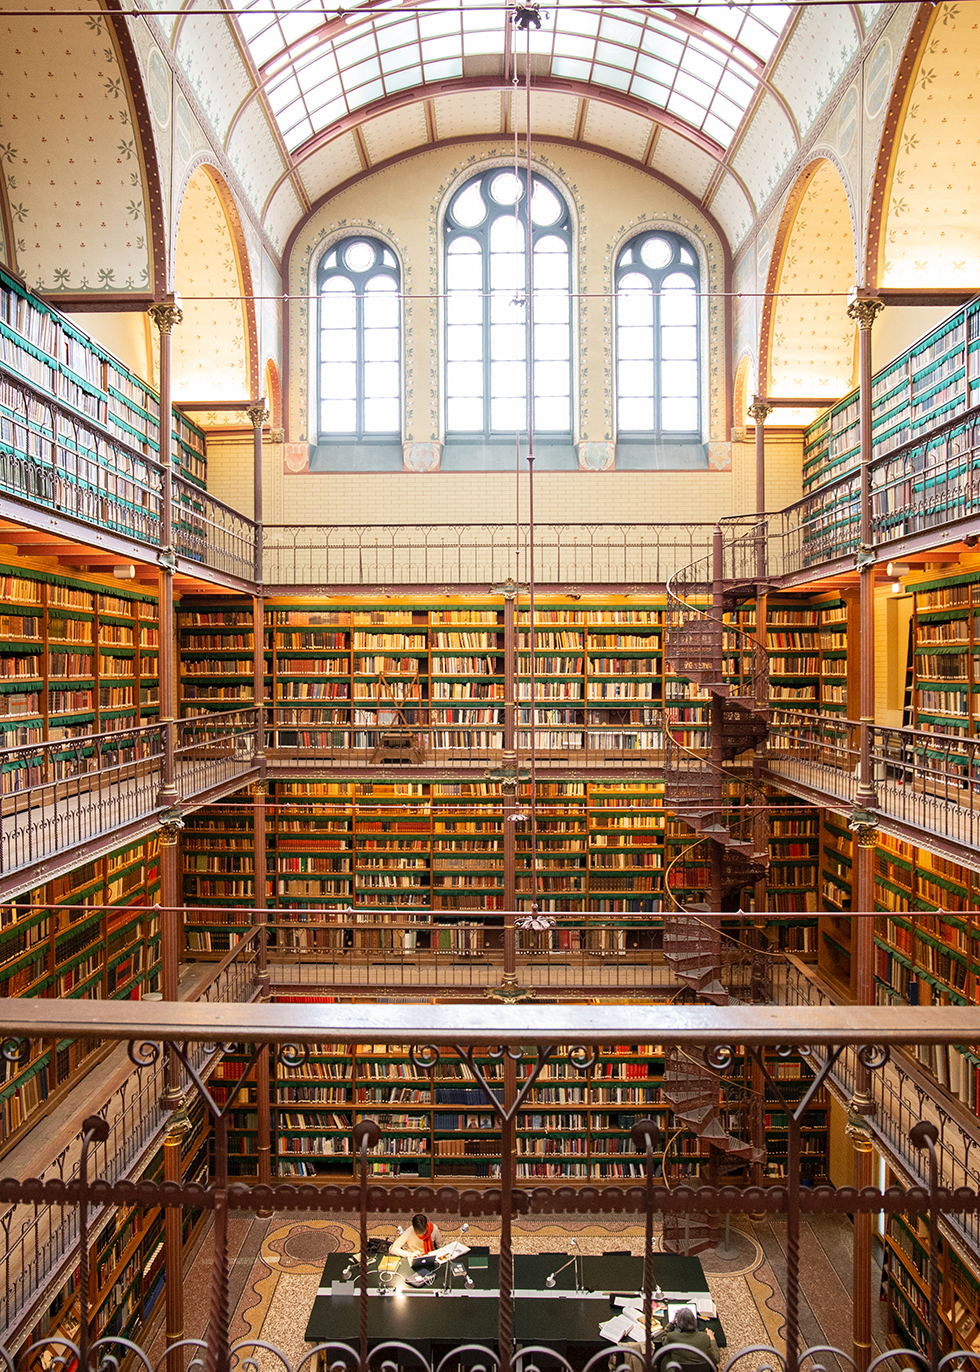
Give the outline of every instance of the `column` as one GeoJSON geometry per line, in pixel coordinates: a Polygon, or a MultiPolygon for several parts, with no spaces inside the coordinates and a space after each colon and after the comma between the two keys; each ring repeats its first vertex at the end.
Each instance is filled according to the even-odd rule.
{"type": "MultiPolygon", "coordinates": [[[[166,1366],[167,1372],[184,1372],[184,1350],[172,1347],[184,1339],[183,1270],[182,1235],[182,1209],[178,1206],[167,1206],[164,1212],[165,1286],[166,1345],[168,1350],[166,1366]]],[[[167,1125],[164,1139],[163,1158],[164,1181],[181,1186],[183,1181],[182,1141],[192,1126],[185,1111],[181,1108],[175,1111],[167,1125]]]]}
{"type": "MultiPolygon", "coordinates": [[[[183,927],[179,864],[179,836],[185,822],[173,811],[161,821],[159,832],[159,846],[161,889],[161,990],[164,1001],[178,1001],[179,970],[183,947],[183,927]]],[[[162,1102],[165,1108],[176,1110],[184,1103],[180,1087],[179,1061],[168,1047],[167,1083],[162,1102]]]]}
{"type": "Polygon", "coordinates": [[[158,561],[159,625],[159,669],[160,723],[162,730],[162,769],[158,804],[164,808],[173,806],[179,798],[174,775],[176,676],[173,581],[176,562],[173,535],[171,356],[171,336],[173,328],[182,322],[183,316],[179,295],[171,294],[165,300],[150,306],[148,312],[159,333],[159,366],[161,495],[158,561]]]}
{"type": "Polygon", "coordinates": [[[747,413],[753,420],[755,425],[756,486],[756,513],[761,514],[766,511],[765,462],[765,446],[764,423],[768,415],[772,412],[773,406],[754,395],[752,405],[748,406],[747,413]]]}
{"type": "MultiPolygon", "coordinates": [[[[859,573],[859,598],[860,704],[858,785],[849,826],[857,838],[854,853],[854,910],[869,917],[852,920],[852,994],[857,1004],[874,1004],[874,920],[869,916],[874,907],[873,864],[876,839],[875,810],[877,799],[871,760],[871,731],[874,721],[875,666],[874,629],[874,570],[875,558],[871,507],[870,464],[872,456],[872,369],[871,328],[883,305],[880,300],[864,297],[859,289],[852,292],[847,315],[857,323],[859,332],[860,433],[860,545],[856,560],[859,573]]],[[[872,1215],[855,1213],[853,1261],[853,1355],[858,1372],[867,1368],[870,1352],[871,1252],[872,1215]]],[[[859,1187],[871,1185],[871,1136],[864,1119],[874,1113],[867,1070],[857,1065],[854,1097],[850,1104],[851,1120],[847,1132],[855,1141],[854,1184],[859,1187]]]]}
{"type": "Polygon", "coordinates": [[[263,577],[262,554],[263,539],[262,535],[263,525],[263,426],[268,422],[270,415],[264,400],[259,400],[246,411],[249,420],[253,426],[253,519],[255,527],[254,577],[255,583],[261,583],[263,577]]]}
{"type": "MultiPolygon", "coordinates": [[[[860,545],[856,560],[859,573],[859,609],[860,695],[858,784],[850,827],[858,833],[859,846],[856,856],[854,907],[859,912],[873,910],[873,864],[866,828],[874,825],[877,799],[871,761],[871,730],[874,720],[875,672],[874,639],[874,569],[875,559],[871,509],[870,466],[872,455],[872,370],[871,329],[877,315],[883,307],[881,300],[864,297],[856,290],[848,307],[848,316],[857,322],[859,333],[860,438],[860,545]]],[[[859,954],[855,990],[858,1003],[871,1003],[863,997],[874,986],[871,966],[864,967],[859,954]]],[[[871,921],[858,921],[851,948],[860,948],[869,965],[873,956],[873,928],[862,933],[862,926],[871,921]]]]}

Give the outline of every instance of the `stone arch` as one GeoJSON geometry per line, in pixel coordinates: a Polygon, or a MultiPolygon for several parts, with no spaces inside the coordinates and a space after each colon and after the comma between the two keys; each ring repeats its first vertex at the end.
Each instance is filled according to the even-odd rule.
{"type": "Polygon", "coordinates": [[[282,396],[278,367],[272,358],[266,360],[264,375],[265,383],[264,392],[270,416],[270,426],[274,429],[281,429],[283,425],[282,396]]]}
{"type": "Polygon", "coordinates": [[[733,428],[744,428],[747,420],[747,415],[754,372],[753,360],[746,354],[740,358],[736,368],[733,389],[733,428]]]}
{"type": "MultiPolygon", "coordinates": [[[[855,327],[847,314],[847,294],[856,280],[854,217],[848,191],[838,167],[825,157],[814,160],[802,173],[787,200],[770,263],[760,332],[758,393],[780,397],[826,395],[828,403],[847,392],[853,384],[855,364],[855,327]]],[[[805,422],[814,412],[782,410],[782,423],[805,422]]]]}
{"type": "Polygon", "coordinates": [[[183,300],[184,320],[173,334],[174,395],[176,399],[229,400],[248,398],[260,380],[252,279],[237,211],[223,178],[209,165],[200,163],[189,176],[185,185],[174,243],[173,283],[183,300]]]}
{"type": "Polygon", "coordinates": [[[868,284],[889,287],[976,287],[980,279],[980,239],[975,228],[980,217],[980,147],[975,96],[980,78],[980,37],[971,8],[944,3],[915,25],[898,71],[878,154],[874,195],[868,226],[868,284]]]}

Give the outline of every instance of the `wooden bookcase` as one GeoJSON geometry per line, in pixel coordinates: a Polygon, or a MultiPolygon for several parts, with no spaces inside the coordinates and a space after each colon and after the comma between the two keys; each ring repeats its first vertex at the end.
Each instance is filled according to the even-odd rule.
{"type": "MultiPolygon", "coordinates": [[[[333,1182],[354,1176],[351,1128],[363,1117],[377,1120],[383,1139],[370,1154],[370,1174],[375,1178],[456,1183],[500,1178],[500,1123],[489,1108],[483,1090],[467,1066],[448,1053],[430,1074],[413,1066],[406,1045],[325,1043],[313,1046],[308,1061],[294,1069],[277,1064],[270,1084],[274,1173],[281,1179],[333,1182]]],[[[664,1056],[659,1044],[628,1044],[602,1050],[596,1069],[581,1075],[563,1052],[551,1061],[531,1089],[516,1118],[518,1181],[569,1182],[636,1180],[644,1174],[629,1133],[637,1119],[655,1117],[667,1137],[673,1130],[671,1110],[663,1092],[664,1056]]],[[[257,1176],[257,1096],[252,1092],[233,1119],[232,1159],[236,1176],[257,1176]]],[[[827,1159],[826,1098],[822,1095],[812,1105],[804,1125],[805,1173],[814,1180],[825,1175],[827,1159]]],[[[672,1177],[696,1178],[709,1161],[710,1148],[684,1128],[674,1142],[669,1165],[672,1177]]],[[[767,1128],[773,1179],[785,1176],[787,1118],[770,1112],[767,1128]]],[[[810,1070],[799,1060],[774,1063],[774,1071],[802,1089],[810,1070]]],[[[221,1092],[241,1074],[241,1059],[225,1057],[212,1083],[221,1092]]],[[[483,1056],[478,1063],[494,1090],[504,1082],[501,1062],[483,1056]]]]}
{"type": "MultiPolygon", "coordinates": [[[[980,402],[980,305],[975,301],[955,312],[874,377],[872,383],[872,455],[876,459],[923,435],[980,402]]],[[[856,391],[843,398],[807,428],[804,445],[803,488],[805,495],[855,470],[859,460],[859,403],[856,391]]]]}
{"type": "MultiPolygon", "coordinates": [[[[156,721],[159,716],[159,637],[157,600],[151,596],[87,581],[55,576],[28,566],[2,564],[0,568],[0,737],[3,747],[46,741],[73,740],[100,732],[119,732],[156,721]]],[[[7,793],[43,779],[39,767],[25,762],[9,762],[0,773],[0,792],[7,793]]],[[[56,780],[60,769],[56,754],[50,763],[56,780]]],[[[77,771],[77,757],[69,765],[77,771]]]]}
{"type": "MultiPolygon", "coordinates": [[[[155,391],[51,305],[41,300],[0,268],[0,363],[78,414],[81,424],[60,430],[58,438],[88,462],[99,465],[105,460],[91,439],[98,430],[104,430],[148,458],[157,458],[160,451],[160,399],[155,391]]],[[[206,487],[205,433],[174,407],[171,424],[171,456],[182,476],[201,488],[206,487]]],[[[0,394],[0,428],[7,443],[23,440],[24,428],[4,423],[4,417],[24,419],[0,394]]],[[[36,453],[19,453],[36,463],[36,453]]],[[[40,420],[31,427],[42,432],[40,420]]]]}
{"type": "MultiPolygon", "coordinates": [[[[24,893],[13,902],[0,907],[0,995],[93,999],[139,999],[144,992],[158,990],[160,971],[160,916],[151,906],[159,890],[157,835],[151,835],[81,866],[73,872],[24,893]]],[[[6,1150],[37,1118],[54,1095],[64,1087],[95,1046],[84,1039],[58,1041],[32,1040],[32,1058],[22,1065],[0,1060],[0,1150],[6,1150]]]]}

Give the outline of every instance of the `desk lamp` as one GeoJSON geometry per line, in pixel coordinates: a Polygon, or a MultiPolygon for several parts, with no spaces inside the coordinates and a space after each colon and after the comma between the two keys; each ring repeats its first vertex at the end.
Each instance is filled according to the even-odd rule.
{"type": "Polygon", "coordinates": [[[579,1253],[576,1238],[572,1237],[569,1242],[569,1246],[575,1250],[569,1260],[546,1278],[545,1283],[546,1288],[551,1289],[555,1288],[556,1277],[570,1265],[574,1264],[575,1290],[579,1291],[581,1287],[579,1269],[579,1253]]]}

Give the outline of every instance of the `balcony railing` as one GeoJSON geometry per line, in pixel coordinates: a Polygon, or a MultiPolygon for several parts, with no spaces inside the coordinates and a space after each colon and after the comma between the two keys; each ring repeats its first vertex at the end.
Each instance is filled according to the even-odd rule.
{"type": "MultiPolygon", "coordinates": [[[[157,798],[162,781],[165,726],[156,724],[56,741],[27,744],[0,751],[0,877],[8,876],[58,853],[151,817],[158,809],[157,798]]],[[[175,754],[176,781],[182,797],[190,798],[252,770],[257,717],[255,710],[241,710],[178,721],[175,754]]]]}
{"type": "MultiPolygon", "coordinates": [[[[528,532],[525,526],[516,535],[514,523],[460,524],[341,526],[264,526],[264,579],[267,585],[452,585],[525,580],[528,567],[528,532]]],[[[713,524],[670,522],[593,523],[537,523],[534,532],[535,583],[575,590],[577,585],[637,583],[637,590],[664,584],[670,575],[710,551],[713,524]]],[[[734,527],[755,525],[753,520],[732,520],[734,527]]]]}
{"type": "MultiPolygon", "coordinates": [[[[927,1158],[908,1146],[909,1131],[921,1119],[933,1120],[939,1128],[936,1144],[939,1184],[951,1192],[960,1187],[980,1193],[980,1121],[950,1096],[938,1098],[936,1083],[914,1062],[913,1053],[955,1052],[967,1045],[972,1053],[975,1044],[965,1022],[956,1045],[941,1048],[909,1042],[906,1053],[892,1056],[885,1069],[867,1076],[875,1112],[865,1118],[874,1136],[912,1186],[929,1186],[927,1158]]],[[[814,974],[813,970],[789,957],[783,993],[785,1005],[802,1008],[831,1007],[840,1003],[814,974]]],[[[980,1263],[980,1213],[968,1210],[945,1216],[944,1222],[971,1254],[974,1265],[980,1263]]],[[[860,1064],[854,1050],[849,1048],[831,1066],[830,1082],[845,1103],[852,1099],[857,1088],[860,1064]]],[[[814,1065],[828,1061],[823,1046],[814,1045],[811,1056],[814,1065]]]]}
{"type": "MultiPolygon", "coordinates": [[[[965,847],[976,847],[980,841],[980,813],[973,802],[980,771],[980,740],[912,729],[873,726],[871,730],[871,758],[877,799],[875,809],[884,818],[965,847]]],[[[859,725],[851,720],[780,710],[773,714],[766,755],[766,769],[788,784],[803,787],[808,794],[825,796],[852,805],[856,796],[859,755],[859,725]]]]}
{"type": "MultiPolygon", "coordinates": [[[[154,547],[160,547],[164,473],[160,463],[76,413],[0,364],[0,492],[40,507],[154,547]]],[[[180,475],[171,474],[174,547],[177,555],[249,582],[254,574],[255,524],[180,475]]]]}
{"type": "MultiPolygon", "coordinates": [[[[40,1206],[16,1203],[0,1207],[0,1343],[12,1339],[45,1294],[49,1302],[60,1279],[67,1280],[77,1260],[79,1210],[73,1207],[40,1206]]],[[[101,1117],[109,1127],[104,1138],[92,1144],[88,1166],[112,1184],[132,1175],[147,1159],[170,1115],[161,1098],[165,1084],[165,1064],[162,1057],[137,1069],[124,1057],[111,1075],[116,1079],[102,1100],[97,1095],[89,1101],[89,1114],[101,1117]]],[[[207,1006],[249,1003],[258,993],[258,938],[245,938],[194,993],[194,999],[207,1006]]],[[[83,1135],[81,1130],[61,1145],[47,1163],[33,1172],[40,1182],[78,1182],[83,1135]]],[[[218,1052],[217,1048],[198,1041],[191,1048],[194,1070],[205,1071],[218,1052]]],[[[109,1211],[104,1201],[95,1204],[89,1219],[95,1228],[109,1211]]],[[[99,1069],[103,1078],[113,1062],[99,1069]]],[[[102,1037],[95,1031],[90,1048],[102,1037]]]]}
{"type": "MultiPolygon", "coordinates": [[[[513,1218],[523,1213],[636,1214],[646,1217],[644,1304],[652,1294],[652,1244],[654,1215],[770,1213],[785,1216],[785,1348],[730,1350],[726,1368],[775,1362],[793,1372],[806,1360],[847,1362],[847,1353],[832,1349],[807,1353],[800,1338],[800,1220],[810,1212],[922,1215],[930,1230],[933,1263],[940,1247],[939,1224],[974,1216],[980,1201],[973,1171],[963,1171],[955,1191],[941,1184],[934,1165],[924,1166],[929,1182],[905,1189],[802,1187],[799,1180],[803,1119],[811,1099],[845,1054],[857,1053],[874,1081],[889,1072],[891,1050],[901,1045],[980,1039],[980,1009],[953,1012],[942,1007],[849,1007],[845,1018],[837,1007],[814,1005],[769,1008],[700,1006],[662,1007],[655,1021],[642,1020],[667,1052],[676,1045],[723,1073],[738,1055],[746,1058],[787,1120],[786,1184],[766,1187],[660,1186],[655,1175],[657,1132],[649,1121],[633,1126],[639,1177],[615,1186],[522,1189],[516,1182],[513,1148],[515,1121],[523,1097],[554,1061],[584,1084],[599,1078],[615,1045],[637,1040],[637,1009],[621,1005],[471,1005],[463,1022],[454,1006],[320,1003],[312,1017],[309,1004],[223,1005],[220,1032],[243,1066],[220,1103],[208,1091],[199,1054],[215,1041],[213,1006],[152,1004],[0,1000],[0,1028],[8,1057],[37,1037],[61,1039],[81,1034],[126,1042],[139,1076],[156,1073],[166,1044],[180,1065],[181,1087],[204,1106],[213,1136],[215,1185],[125,1181],[100,1175],[99,1122],[87,1118],[77,1173],[40,1182],[13,1176],[0,1183],[0,1195],[18,1205],[163,1207],[213,1212],[212,1301],[205,1338],[176,1345],[196,1350],[208,1367],[223,1369],[255,1347],[254,1341],[230,1345],[228,1212],[300,1209],[307,1213],[359,1212],[363,1252],[369,1219],[394,1207],[498,1217],[500,1240],[499,1327],[494,1347],[468,1348],[468,1359],[504,1371],[540,1366],[543,1355],[569,1367],[554,1350],[514,1345],[513,1218]],[[369,1105],[353,1129],[350,1150],[360,1184],[317,1186],[227,1184],[229,1116],[267,1044],[285,1067],[294,1067],[321,1042],[389,1044],[423,1077],[444,1062],[467,1068],[495,1121],[502,1175],[490,1191],[420,1185],[410,1192],[367,1184],[376,1131],[369,1105]],[[804,1090],[785,1090],[779,1060],[795,1054],[809,1059],[815,1074],[804,1090]],[[483,1068],[505,1058],[513,1064],[513,1083],[501,1089],[497,1073],[483,1068]]],[[[410,1355],[390,1345],[369,1347],[367,1262],[360,1264],[360,1343],[324,1345],[322,1353],[333,1367],[362,1371],[410,1355]]],[[[937,1370],[952,1336],[941,1320],[937,1267],[929,1268],[935,1298],[922,1316],[920,1348],[884,1355],[900,1364],[937,1370]]],[[[80,1333],[68,1352],[87,1370],[135,1348],[117,1335],[90,1335],[91,1291],[84,1279],[77,1287],[80,1333]]],[[[620,1366],[650,1369],[653,1349],[641,1344],[604,1348],[586,1366],[599,1371],[612,1353],[620,1366]]],[[[936,1158],[941,1132],[928,1118],[915,1120],[905,1147],[936,1158]]],[[[906,1092],[903,1119],[913,1119],[915,1094],[906,1092]]],[[[412,1364],[429,1370],[429,1359],[413,1351],[412,1364]]],[[[656,1354],[656,1366],[670,1362],[670,1352],[656,1354]]]]}

